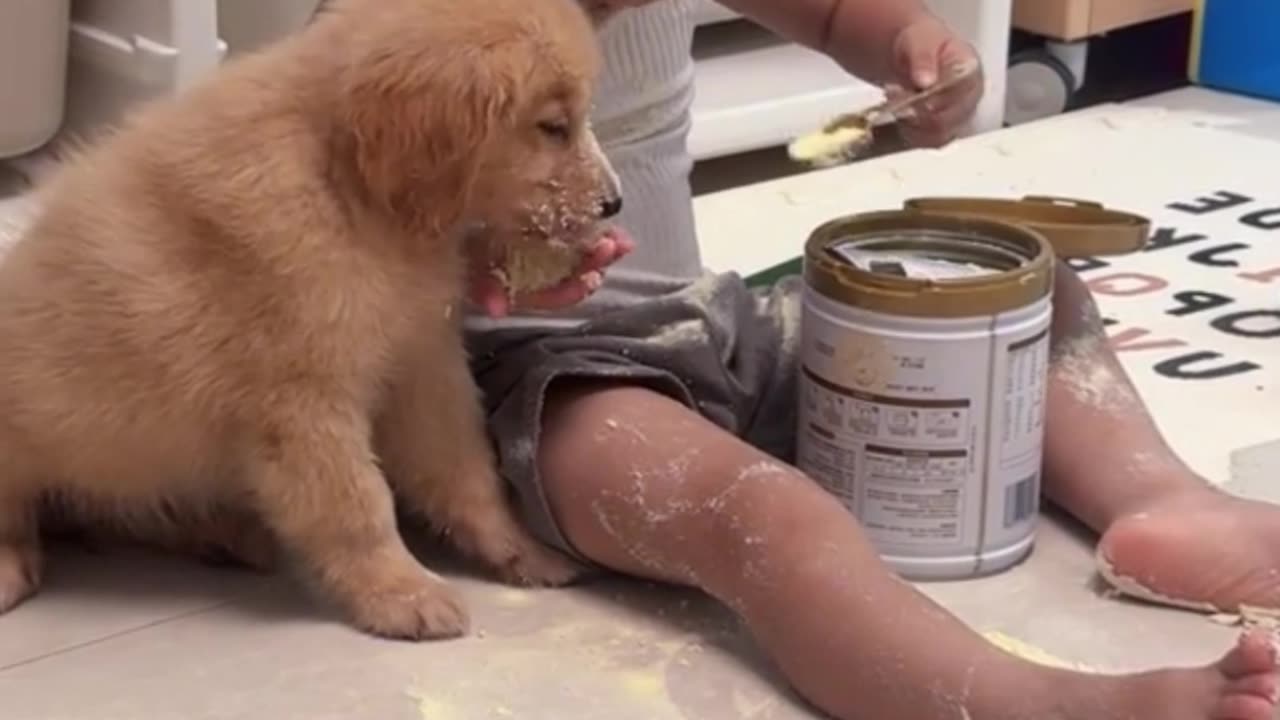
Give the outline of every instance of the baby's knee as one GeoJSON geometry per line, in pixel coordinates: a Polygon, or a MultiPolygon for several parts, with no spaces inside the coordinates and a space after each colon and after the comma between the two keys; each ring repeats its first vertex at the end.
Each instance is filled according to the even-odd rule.
{"type": "Polygon", "coordinates": [[[705,504],[706,526],[713,542],[725,551],[757,544],[767,537],[785,537],[802,529],[817,510],[827,508],[839,502],[814,481],[795,468],[754,452],[726,465],[728,469],[717,477],[716,482],[707,491],[708,500],[705,504]]]}
{"type": "Polygon", "coordinates": [[[1076,271],[1066,261],[1058,259],[1054,272],[1054,289],[1053,293],[1055,307],[1063,307],[1072,309],[1077,315],[1083,312],[1096,315],[1096,303],[1089,287],[1076,271]]]}
{"type": "Polygon", "coordinates": [[[1053,338],[1055,346],[1060,347],[1072,340],[1087,339],[1096,339],[1103,336],[1103,323],[1100,311],[1088,286],[1070,266],[1059,259],[1055,272],[1053,303],[1053,338]]]}

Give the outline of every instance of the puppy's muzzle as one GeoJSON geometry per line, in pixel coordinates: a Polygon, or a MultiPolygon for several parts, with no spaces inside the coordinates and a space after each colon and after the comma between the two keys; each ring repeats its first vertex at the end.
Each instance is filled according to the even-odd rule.
{"type": "Polygon", "coordinates": [[[608,219],[617,216],[623,210],[623,204],[621,182],[610,161],[600,146],[594,132],[590,132],[588,136],[588,143],[590,152],[595,162],[600,180],[602,193],[597,205],[598,214],[601,219],[608,219]]]}

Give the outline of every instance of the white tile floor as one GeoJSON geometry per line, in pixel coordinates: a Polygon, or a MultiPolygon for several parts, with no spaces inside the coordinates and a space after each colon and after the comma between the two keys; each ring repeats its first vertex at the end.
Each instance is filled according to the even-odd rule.
{"type": "MultiPolygon", "coordinates": [[[[0,717],[4,720],[412,720],[481,720],[485,718],[651,720],[779,720],[812,717],[778,683],[734,621],[721,609],[695,594],[618,580],[567,591],[519,591],[475,579],[459,578],[474,608],[476,634],[454,643],[413,645],[374,640],[347,629],[281,579],[197,567],[184,561],[114,552],[96,556],[65,548],[53,556],[47,586],[40,596],[0,620],[0,717]]],[[[998,629],[1071,659],[1116,669],[1208,660],[1228,642],[1233,632],[1190,614],[1146,607],[1100,597],[1092,581],[1090,538],[1056,516],[1044,524],[1033,558],[1006,574],[977,581],[930,585],[922,588],[980,630],[998,629]]],[[[816,202],[813,212],[825,212],[830,199],[863,188],[856,170],[775,182],[706,198],[698,206],[712,263],[745,242],[758,249],[777,236],[769,226],[747,239],[726,214],[749,207],[787,225],[790,218],[809,219],[795,203],[816,202]]],[[[1275,108],[1194,92],[1167,99],[1199,112],[1212,112],[1253,133],[1259,112],[1280,118],[1275,108]]],[[[1247,490],[1280,501],[1274,484],[1260,481],[1277,467],[1274,449],[1258,447],[1236,455],[1247,490]]],[[[927,161],[940,169],[967,156],[958,153],[881,165],[905,178],[927,161]]],[[[731,253],[754,264],[783,259],[794,251],[780,246],[764,253],[731,253]]]]}

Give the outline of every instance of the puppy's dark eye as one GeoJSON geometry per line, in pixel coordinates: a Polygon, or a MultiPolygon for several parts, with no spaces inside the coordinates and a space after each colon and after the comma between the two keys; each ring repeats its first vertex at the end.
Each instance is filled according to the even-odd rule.
{"type": "Polygon", "coordinates": [[[569,124],[563,121],[543,121],[538,124],[538,127],[541,132],[553,140],[564,142],[570,140],[571,130],[569,124]]]}

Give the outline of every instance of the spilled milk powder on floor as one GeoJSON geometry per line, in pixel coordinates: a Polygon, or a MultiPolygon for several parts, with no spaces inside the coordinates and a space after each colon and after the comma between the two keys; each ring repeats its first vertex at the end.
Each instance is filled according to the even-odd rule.
{"type": "Polygon", "coordinates": [[[733,621],[707,600],[695,597],[665,602],[636,616],[628,608],[634,594],[647,595],[643,586],[630,586],[612,602],[601,597],[601,605],[575,603],[570,611],[552,595],[509,588],[492,596],[490,617],[472,637],[458,642],[435,664],[421,672],[404,692],[422,720],[477,720],[513,717],[532,720],[565,716],[619,720],[800,720],[813,716],[792,704],[781,687],[739,659],[751,649],[733,621]]]}

